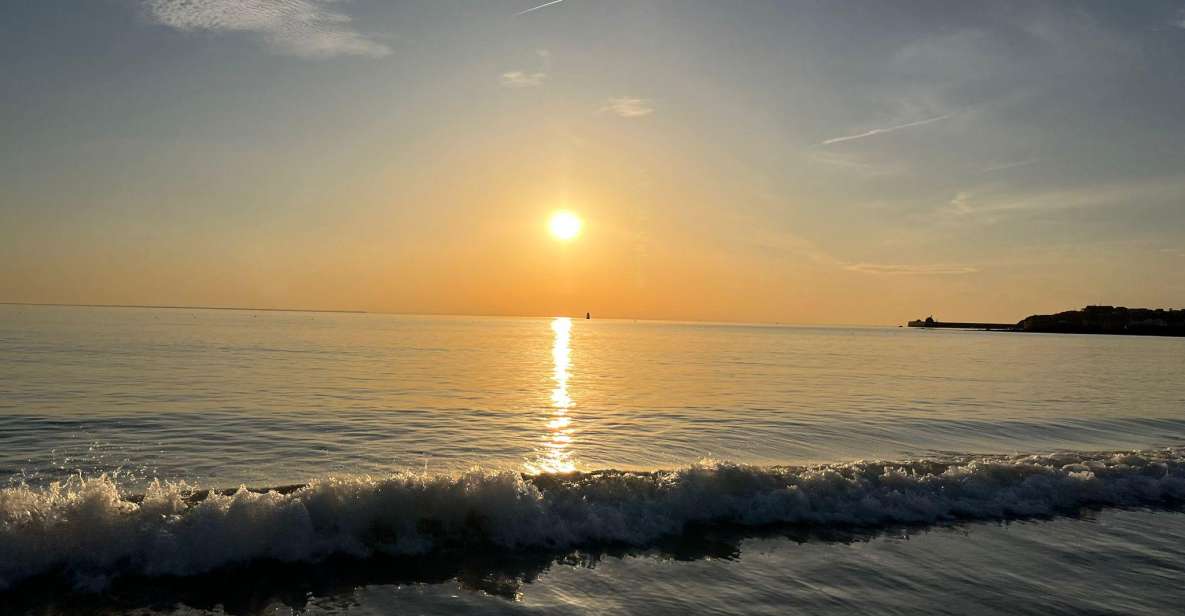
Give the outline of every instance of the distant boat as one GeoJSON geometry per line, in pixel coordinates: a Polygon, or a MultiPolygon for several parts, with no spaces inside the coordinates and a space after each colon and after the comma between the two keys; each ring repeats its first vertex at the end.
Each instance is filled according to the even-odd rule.
{"type": "Polygon", "coordinates": [[[586,312],[586,320],[591,319],[591,314],[590,312],[586,312]]]}

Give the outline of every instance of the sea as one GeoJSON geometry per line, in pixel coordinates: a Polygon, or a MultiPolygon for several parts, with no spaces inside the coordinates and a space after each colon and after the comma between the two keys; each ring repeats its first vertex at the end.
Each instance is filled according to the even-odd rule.
{"type": "Polygon", "coordinates": [[[54,614],[1169,614],[1185,605],[1185,339],[863,327],[818,327],[593,319],[426,316],[346,313],[0,305],[0,614],[54,614]]]}

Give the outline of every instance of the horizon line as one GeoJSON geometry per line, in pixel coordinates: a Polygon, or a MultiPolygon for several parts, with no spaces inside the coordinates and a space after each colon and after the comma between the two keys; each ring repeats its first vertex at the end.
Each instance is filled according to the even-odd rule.
{"type": "Polygon", "coordinates": [[[368,314],[367,310],[347,309],[280,308],[269,307],[213,306],[167,305],[135,304],[108,304],[86,303],[40,302],[0,301],[0,305],[25,306],[107,308],[167,309],[174,310],[214,310],[239,311],[290,312],[319,313],[339,313],[368,314]]]}
{"type": "MultiPolygon", "coordinates": [[[[263,308],[236,306],[199,306],[177,305],[82,303],[50,302],[0,301],[0,306],[111,308],[244,311],[318,313],[391,315],[398,316],[459,317],[498,318],[541,318],[546,319],[563,317],[584,320],[580,315],[534,314],[487,314],[455,312],[415,312],[349,309],[279,308],[272,307],[263,308]]],[[[625,316],[598,317],[599,320],[640,321],[674,323],[696,323],[726,325],[748,325],[788,327],[904,327],[901,323],[809,323],[785,321],[740,321],[701,319],[642,317],[625,316]]]]}

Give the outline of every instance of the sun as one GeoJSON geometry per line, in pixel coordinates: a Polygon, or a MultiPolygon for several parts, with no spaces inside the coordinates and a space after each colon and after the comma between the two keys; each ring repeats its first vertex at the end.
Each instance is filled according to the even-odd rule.
{"type": "Polygon", "coordinates": [[[550,218],[548,224],[549,231],[554,238],[563,241],[570,241],[579,235],[581,231],[582,223],[581,219],[571,212],[565,211],[556,211],[550,218]]]}

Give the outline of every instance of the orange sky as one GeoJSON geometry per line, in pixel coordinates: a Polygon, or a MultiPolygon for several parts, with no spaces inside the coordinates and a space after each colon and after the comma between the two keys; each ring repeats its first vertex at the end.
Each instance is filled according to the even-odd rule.
{"type": "Polygon", "coordinates": [[[1005,12],[989,6],[952,6],[939,14],[914,7],[691,3],[564,3],[520,16],[498,4],[357,2],[314,4],[323,23],[315,40],[281,14],[264,23],[229,9],[206,15],[205,3],[150,3],[138,7],[85,5],[72,17],[31,4],[12,17],[25,25],[0,41],[0,138],[0,301],[239,306],[468,314],[549,315],[802,323],[897,324],[918,316],[998,322],[1090,304],[1185,306],[1185,115],[1185,85],[1167,77],[1185,61],[1185,36],[1159,4],[1124,11],[1101,4],[1070,13],[1037,6],[1005,12]],[[546,219],[555,209],[573,209],[586,223],[578,240],[560,244],[547,234],[546,219]]]}

